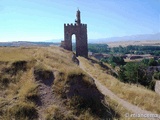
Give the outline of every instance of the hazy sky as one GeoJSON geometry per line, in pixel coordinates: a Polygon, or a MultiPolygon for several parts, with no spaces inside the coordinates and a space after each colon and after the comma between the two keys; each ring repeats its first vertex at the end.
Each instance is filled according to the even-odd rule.
{"type": "Polygon", "coordinates": [[[87,24],[88,28],[88,38],[91,39],[113,37],[140,34],[151,34],[160,32],[160,0],[0,0],[0,42],[5,41],[37,41],[55,39],[63,39],[64,23],[74,23],[76,16],[76,12],[78,7],[81,12],[81,22],[87,24]]]}

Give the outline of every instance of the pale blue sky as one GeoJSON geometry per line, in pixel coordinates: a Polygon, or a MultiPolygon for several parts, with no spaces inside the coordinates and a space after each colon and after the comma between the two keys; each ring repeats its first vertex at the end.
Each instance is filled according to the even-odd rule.
{"type": "Polygon", "coordinates": [[[81,22],[88,24],[88,38],[91,39],[113,37],[130,35],[141,34],[152,34],[160,32],[160,0],[0,0],[0,42],[9,41],[38,41],[54,39],[63,39],[64,23],[74,23],[76,16],[76,12],[78,7],[81,12],[81,22]]]}

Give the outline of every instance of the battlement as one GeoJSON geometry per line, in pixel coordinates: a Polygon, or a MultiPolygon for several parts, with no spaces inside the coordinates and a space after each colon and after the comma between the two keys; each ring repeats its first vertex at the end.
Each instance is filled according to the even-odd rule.
{"type": "Polygon", "coordinates": [[[72,24],[66,23],[68,24],[64,24],[64,27],[68,27],[69,26],[70,27],[77,26],[75,22],[75,24],[71,23],[72,24]]]}
{"type": "Polygon", "coordinates": [[[87,24],[81,24],[83,27],[87,27],[87,24]]]}
{"type": "MultiPolygon", "coordinates": [[[[76,24],[71,23],[71,24],[68,23],[63,25],[65,26],[63,27],[68,28],[73,28],[79,26],[75,23],[76,24]]],[[[81,24],[82,29],[83,28],[87,28],[87,24],[81,24]]]]}

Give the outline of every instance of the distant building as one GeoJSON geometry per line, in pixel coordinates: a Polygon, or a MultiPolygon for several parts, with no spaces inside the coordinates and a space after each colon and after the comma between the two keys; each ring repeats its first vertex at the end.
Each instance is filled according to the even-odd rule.
{"type": "Polygon", "coordinates": [[[94,53],[92,56],[99,60],[103,58],[104,58],[103,54],[99,53],[94,53]]]}

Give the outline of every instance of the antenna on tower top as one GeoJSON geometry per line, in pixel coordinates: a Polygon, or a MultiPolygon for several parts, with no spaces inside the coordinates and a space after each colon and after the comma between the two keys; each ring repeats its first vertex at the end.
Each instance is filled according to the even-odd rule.
{"type": "Polygon", "coordinates": [[[80,16],[80,12],[78,7],[77,10],[78,8],[76,16],[77,18],[75,22],[78,24],[76,25],[80,25],[81,23],[80,16]]]}

